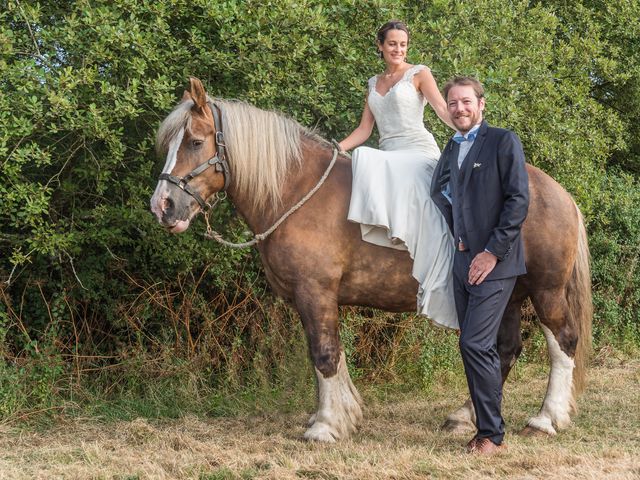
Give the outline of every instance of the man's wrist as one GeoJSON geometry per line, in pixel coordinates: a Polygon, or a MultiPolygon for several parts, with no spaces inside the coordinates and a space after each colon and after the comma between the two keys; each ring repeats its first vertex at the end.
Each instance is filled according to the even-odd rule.
{"type": "Polygon", "coordinates": [[[486,248],[485,247],[484,252],[491,254],[494,258],[495,257],[497,261],[498,258],[499,257],[492,252],[486,248]]]}

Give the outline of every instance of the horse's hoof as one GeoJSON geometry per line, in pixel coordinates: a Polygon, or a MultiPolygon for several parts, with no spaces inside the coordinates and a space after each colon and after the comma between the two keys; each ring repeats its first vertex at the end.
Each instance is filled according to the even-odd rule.
{"type": "Polygon", "coordinates": [[[532,425],[528,425],[522,429],[519,433],[520,436],[529,437],[549,437],[555,434],[530,426],[532,425]]]}
{"type": "Polygon", "coordinates": [[[556,429],[555,429],[551,420],[548,416],[543,415],[539,415],[534,417],[529,420],[527,425],[520,433],[521,435],[526,436],[552,436],[557,434],[556,429]]]}
{"type": "Polygon", "coordinates": [[[339,436],[336,430],[324,423],[316,422],[304,433],[304,438],[309,441],[314,441],[326,443],[335,443],[339,436]]]}
{"type": "Polygon", "coordinates": [[[451,433],[458,434],[464,434],[474,432],[476,431],[476,426],[471,423],[462,421],[455,419],[447,418],[444,423],[441,427],[441,430],[451,433]]]}

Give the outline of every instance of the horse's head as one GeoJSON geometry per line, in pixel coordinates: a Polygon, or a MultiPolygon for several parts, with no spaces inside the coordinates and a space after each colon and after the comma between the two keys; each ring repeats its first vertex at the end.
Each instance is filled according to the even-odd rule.
{"type": "Polygon", "coordinates": [[[163,122],[160,127],[157,138],[159,151],[166,152],[166,161],[150,203],[152,211],[163,226],[173,233],[180,233],[187,229],[191,220],[200,210],[205,209],[207,199],[216,193],[225,189],[229,180],[229,173],[219,113],[214,105],[209,101],[202,83],[197,78],[191,78],[189,91],[185,91],[181,102],[163,122]]]}

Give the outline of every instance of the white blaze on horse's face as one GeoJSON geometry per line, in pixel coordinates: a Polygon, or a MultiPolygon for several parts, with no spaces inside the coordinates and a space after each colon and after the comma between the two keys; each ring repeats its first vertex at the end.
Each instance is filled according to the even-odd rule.
{"type": "Polygon", "coordinates": [[[186,129],[182,128],[170,143],[166,161],[163,169],[163,173],[171,173],[175,166],[177,162],[177,155],[184,136],[185,130],[186,129]]]}
{"type": "MultiPolygon", "coordinates": [[[[172,233],[180,233],[188,228],[190,220],[178,220],[174,222],[167,222],[166,215],[172,208],[172,204],[170,197],[172,191],[169,183],[165,180],[159,180],[150,202],[151,211],[157,216],[159,222],[168,227],[172,233]]],[[[174,169],[177,162],[177,155],[183,139],[185,131],[183,127],[178,133],[170,142],[166,160],[162,173],[166,173],[170,174],[174,169]]]]}

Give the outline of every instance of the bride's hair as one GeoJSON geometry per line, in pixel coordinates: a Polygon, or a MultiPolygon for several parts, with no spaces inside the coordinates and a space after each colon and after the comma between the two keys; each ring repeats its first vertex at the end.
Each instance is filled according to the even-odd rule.
{"type": "Polygon", "coordinates": [[[377,40],[379,44],[383,44],[386,38],[387,33],[391,30],[402,30],[407,34],[407,38],[411,37],[410,36],[408,29],[405,23],[401,21],[397,20],[391,20],[383,25],[378,31],[376,36],[376,40],[377,40]]]}

